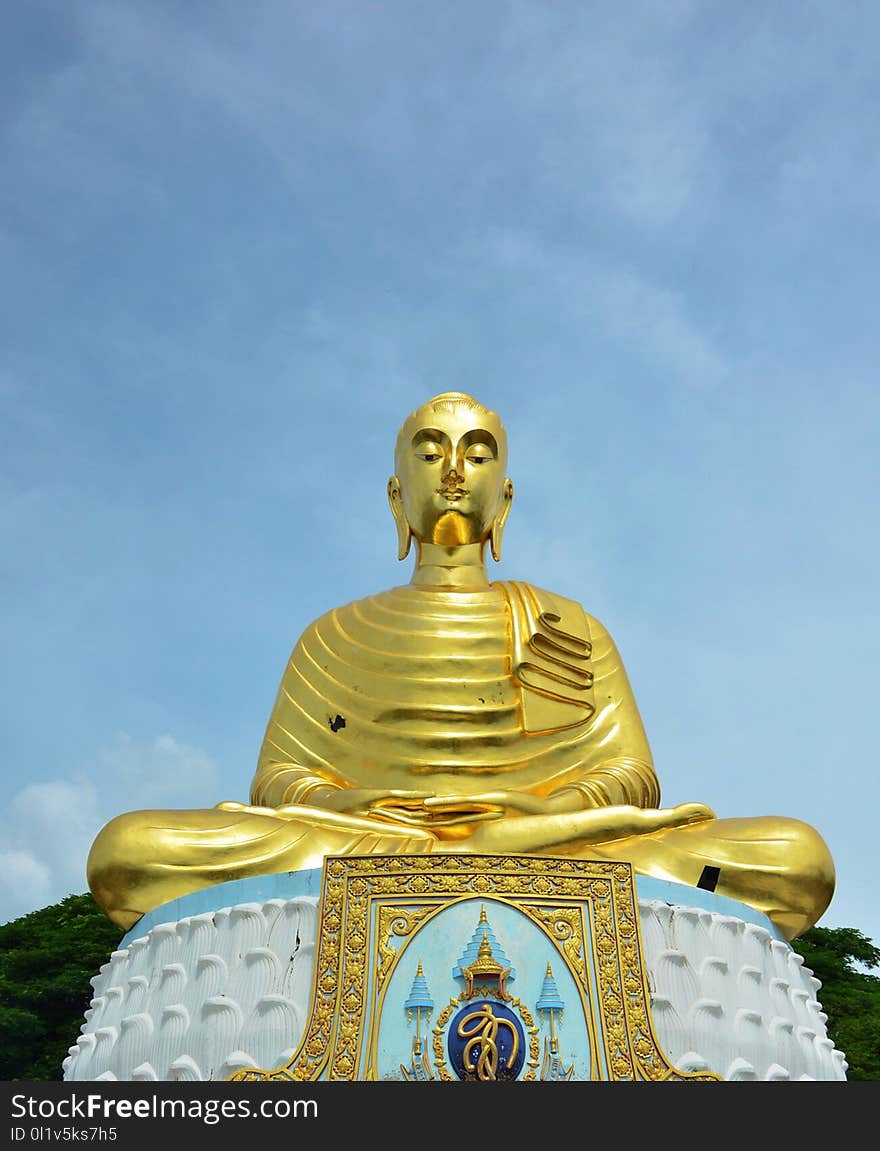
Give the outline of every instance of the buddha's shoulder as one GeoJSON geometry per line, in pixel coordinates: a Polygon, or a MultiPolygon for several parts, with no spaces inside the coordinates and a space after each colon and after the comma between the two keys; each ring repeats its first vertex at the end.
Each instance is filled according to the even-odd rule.
{"type": "Polygon", "coordinates": [[[581,602],[552,590],[522,581],[506,581],[492,586],[503,589],[515,610],[524,611],[539,620],[542,616],[552,623],[556,623],[577,633],[585,630],[589,639],[594,643],[610,642],[610,634],[602,622],[585,608],[581,602]]]}

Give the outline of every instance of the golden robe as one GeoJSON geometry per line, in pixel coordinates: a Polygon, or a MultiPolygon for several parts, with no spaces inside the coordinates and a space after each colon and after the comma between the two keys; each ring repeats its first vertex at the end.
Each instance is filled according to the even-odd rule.
{"type": "Polygon", "coordinates": [[[661,795],[647,739],[620,656],[608,632],[575,602],[517,582],[464,592],[405,585],[333,610],[307,627],[288,662],[267,728],[251,790],[252,804],[273,807],[301,802],[315,786],[422,789],[442,794],[474,794],[500,787],[545,796],[565,786],[577,785],[591,806],[627,804],[656,808],[661,795]]]}
{"type": "Polygon", "coordinates": [[[145,811],[122,814],[102,829],[93,846],[86,871],[96,900],[119,925],[128,928],[146,911],[181,895],[227,880],[319,866],[326,855],[475,850],[625,860],[641,874],[697,886],[707,865],[717,877],[716,890],[764,911],[790,939],[815,923],[827,906],[834,888],[834,868],[828,848],[815,829],[799,821],[775,816],[718,820],[702,807],[692,820],[679,809],[659,810],[660,792],[647,739],[620,656],[608,632],[577,603],[523,583],[509,582],[466,591],[408,584],[331,611],[307,627],[291,655],[270,717],[251,789],[251,808],[234,802],[194,811],[145,811]],[[411,825],[374,813],[355,815],[309,803],[310,794],[327,787],[415,791],[451,797],[517,791],[541,798],[577,791],[570,810],[549,815],[510,815],[494,823],[447,825],[426,807],[413,807],[411,825]]]}

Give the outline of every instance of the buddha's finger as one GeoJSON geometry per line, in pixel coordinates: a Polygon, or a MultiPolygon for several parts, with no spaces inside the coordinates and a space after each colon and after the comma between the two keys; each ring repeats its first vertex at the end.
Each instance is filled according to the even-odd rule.
{"type": "Polygon", "coordinates": [[[227,811],[245,815],[248,814],[267,815],[272,816],[277,814],[280,809],[246,804],[236,801],[224,801],[215,805],[215,810],[227,811]]]}
{"type": "MultiPolygon", "coordinates": [[[[687,826],[713,819],[714,815],[710,809],[699,803],[687,803],[671,808],[637,810],[632,819],[634,832],[649,833],[653,831],[663,831],[687,826]]],[[[601,812],[609,809],[596,809],[597,819],[601,819],[601,812]]]]}
{"type": "Polygon", "coordinates": [[[432,811],[448,808],[458,808],[478,810],[498,810],[518,819],[522,814],[539,815],[546,812],[546,801],[529,794],[510,791],[496,791],[466,796],[443,796],[425,800],[425,806],[432,811]]]}
{"type": "MultiPolygon", "coordinates": [[[[498,809],[494,810],[474,810],[464,813],[436,815],[429,822],[428,827],[450,827],[458,825],[480,823],[501,819],[505,814],[503,810],[498,809]]],[[[425,826],[423,821],[420,826],[425,826]]]]}
{"type": "Polygon", "coordinates": [[[504,802],[500,795],[495,793],[464,796],[460,795],[432,796],[425,800],[425,807],[432,810],[449,809],[468,809],[479,810],[489,807],[502,807],[504,802]]]}
{"type": "Polygon", "coordinates": [[[701,822],[716,818],[714,811],[703,803],[692,802],[678,805],[670,810],[675,817],[677,823],[687,824],[701,822]]]}
{"type": "Polygon", "coordinates": [[[506,808],[502,804],[488,803],[461,803],[452,807],[441,809],[431,808],[429,814],[432,821],[452,817],[459,817],[465,820],[479,816],[489,815],[496,816],[503,816],[507,814],[506,808]]]}
{"type": "Polygon", "coordinates": [[[386,808],[384,809],[371,809],[365,813],[366,818],[373,820],[376,824],[391,823],[422,828],[426,828],[424,816],[419,816],[408,813],[405,809],[386,808]]]}
{"type": "Polygon", "coordinates": [[[370,807],[377,810],[384,810],[399,807],[406,807],[423,809],[432,796],[432,793],[423,792],[393,791],[383,793],[370,800],[370,807]]]}

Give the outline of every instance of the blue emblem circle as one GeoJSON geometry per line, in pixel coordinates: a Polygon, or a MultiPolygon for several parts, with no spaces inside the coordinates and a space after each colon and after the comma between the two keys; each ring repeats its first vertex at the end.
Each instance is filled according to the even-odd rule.
{"type": "Polygon", "coordinates": [[[525,1062],[526,1046],[526,1035],[520,1019],[508,1006],[499,1000],[478,998],[469,1001],[458,1011],[450,1022],[447,1034],[447,1044],[450,1066],[460,1080],[477,1081],[511,1081],[517,1079],[525,1062]]]}

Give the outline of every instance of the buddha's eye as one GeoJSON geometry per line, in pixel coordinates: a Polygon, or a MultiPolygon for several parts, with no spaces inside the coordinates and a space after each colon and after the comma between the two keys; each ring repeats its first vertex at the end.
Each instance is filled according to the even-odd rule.
{"type": "Polygon", "coordinates": [[[494,459],[494,454],[488,446],[483,444],[475,444],[470,447],[467,452],[465,458],[467,462],[474,464],[481,465],[494,459]]]}
{"type": "Polygon", "coordinates": [[[416,451],[416,457],[430,463],[438,461],[442,458],[442,452],[439,445],[427,442],[420,445],[416,451]]]}

